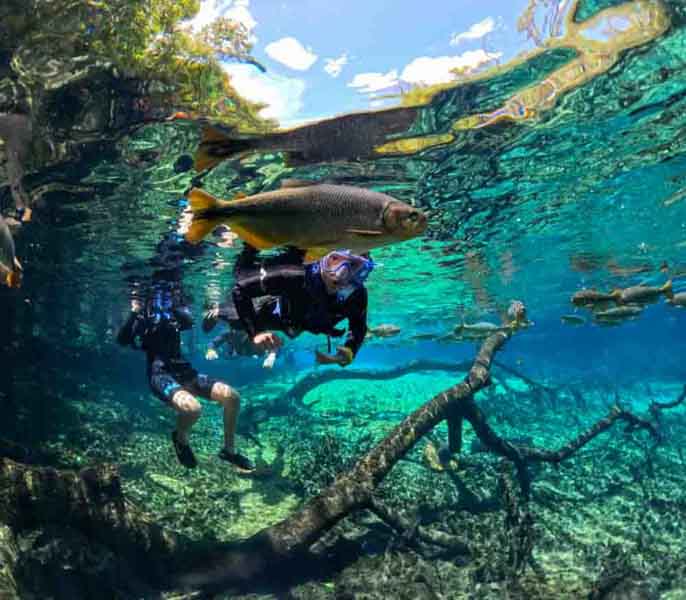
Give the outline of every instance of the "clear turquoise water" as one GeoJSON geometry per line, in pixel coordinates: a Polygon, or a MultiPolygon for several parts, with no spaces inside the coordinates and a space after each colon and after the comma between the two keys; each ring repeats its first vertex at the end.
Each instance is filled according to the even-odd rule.
{"type": "MultiPolygon", "coordinates": [[[[686,10],[681,2],[669,1],[670,29],[655,41],[623,53],[611,70],[564,94],[556,105],[531,119],[460,132],[452,143],[411,155],[287,167],[283,154],[264,154],[222,164],[205,179],[205,189],[222,197],[273,189],[285,177],[328,179],[384,191],[431,211],[430,227],[423,238],[378,250],[374,257],[381,265],[369,279],[370,324],[394,323],[403,331],[395,338],[368,341],[355,362],[357,369],[391,368],[421,357],[460,362],[475,355],[473,342],[439,343],[412,339],[417,333],[445,334],[462,321],[496,320],[512,298],[524,301],[534,325],[510,340],[498,360],[553,387],[574,383],[608,405],[614,389],[645,408],[640,390],[666,390],[664,400],[686,380],[686,310],[670,306],[661,299],[638,318],[616,327],[600,327],[569,302],[573,292],[585,287],[608,289],[645,283],[657,286],[672,277],[675,291],[686,291],[686,201],[677,196],[684,189],[686,106],[686,10]],[[580,327],[560,322],[569,313],[588,318],[580,327]]],[[[180,201],[195,172],[176,174],[172,165],[181,154],[194,154],[200,132],[195,125],[155,124],[117,142],[118,155],[92,156],[79,168],[78,180],[91,191],[83,194],[49,193],[15,241],[25,268],[25,286],[18,292],[0,289],[1,436],[35,447],[71,447],[86,460],[102,456],[128,464],[117,448],[136,447],[136,430],[116,433],[102,424],[146,414],[146,432],[161,457],[154,467],[182,478],[166,440],[169,422],[160,405],[147,391],[143,355],[118,346],[113,338],[128,309],[130,274],[150,274],[146,265],[162,235],[176,228],[180,201]],[[160,156],[151,164],[130,166],[123,158],[153,148],[160,156]]],[[[416,137],[446,132],[462,117],[496,110],[510,95],[545,78],[571,57],[558,49],[496,76],[441,92],[423,109],[411,133],[416,137]]],[[[243,392],[246,405],[313,370],[313,349],[326,341],[307,334],[292,342],[293,360],[280,360],[274,371],[263,370],[255,358],[204,361],[207,338],[198,327],[184,336],[184,351],[198,369],[228,381],[243,392]]],[[[238,250],[207,243],[197,257],[184,263],[182,283],[198,322],[207,303],[221,300],[232,285],[231,264],[238,250]]],[[[409,410],[450,383],[443,375],[434,377],[435,389],[419,374],[392,385],[400,406],[409,410]]],[[[362,411],[345,382],[329,384],[330,410],[362,411]]],[[[219,434],[219,414],[207,410],[207,428],[199,430],[207,462],[219,434]]],[[[315,420],[308,424],[348,440],[353,434],[346,419],[326,427],[315,420]]],[[[368,403],[388,412],[384,389],[365,382],[368,403]]],[[[585,2],[577,15],[578,22],[617,2],[585,2]]],[[[575,414],[580,424],[593,420],[563,401],[556,410],[575,414]]],[[[244,430],[240,441],[253,457],[259,451],[244,430]]],[[[288,423],[276,420],[266,427],[275,437],[288,423]]],[[[131,492],[145,504],[148,487],[131,492]]],[[[552,420],[549,440],[563,434],[552,420]]],[[[46,176],[33,173],[27,181],[41,182],[46,176]]],[[[184,529],[173,517],[170,526],[184,529]]]]}

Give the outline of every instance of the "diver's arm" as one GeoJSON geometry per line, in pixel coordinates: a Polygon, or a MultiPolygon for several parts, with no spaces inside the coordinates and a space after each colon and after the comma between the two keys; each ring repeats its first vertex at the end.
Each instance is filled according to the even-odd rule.
{"type": "Polygon", "coordinates": [[[219,356],[217,351],[220,346],[229,342],[232,334],[232,330],[229,330],[213,338],[208,345],[208,348],[204,357],[208,360],[216,360],[219,356]]]}
{"type": "Polygon", "coordinates": [[[124,345],[124,346],[132,344],[134,339],[134,325],[138,317],[138,313],[132,311],[126,321],[119,330],[117,336],[117,341],[120,345],[124,345]]]}
{"type": "Polygon", "coordinates": [[[233,331],[229,330],[213,338],[208,345],[209,348],[216,350],[221,346],[229,342],[233,331]]]}
{"type": "Polygon", "coordinates": [[[349,325],[349,333],[343,347],[348,349],[352,353],[351,358],[351,362],[356,355],[363,343],[367,332],[367,312],[368,298],[366,288],[362,288],[348,298],[348,304],[346,312],[348,317],[349,325]]]}
{"type": "Polygon", "coordinates": [[[367,292],[365,288],[361,288],[348,298],[345,308],[345,313],[348,319],[349,325],[349,333],[345,343],[337,348],[337,353],[333,356],[316,351],[316,359],[319,364],[337,364],[344,367],[351,363],[359,350],[364,341],[367,330],[367,292]]]}
{"type": "Polygon", "coordinates": [[[133,345],[136,335],[136,328],[139,318],[142,318],[143,303],[138,299],[134,297],[131,301],[131,311],[126,321],[119,330],[117,336],[117,342],[121,345],[133,345]]]}
{"type": "Polygon", "coordinates": [[[186,330],[192,328],[193,322],[192,314],[189,308],[184,306],[173,309],[174,315],[178,322],[181,330],[186,330]]]}

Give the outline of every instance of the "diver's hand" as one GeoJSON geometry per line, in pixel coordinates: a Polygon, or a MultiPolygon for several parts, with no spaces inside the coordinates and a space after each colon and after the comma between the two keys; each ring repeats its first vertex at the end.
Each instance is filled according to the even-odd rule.
{"type": "Polygon", "coordinates": [[[208,360],[215,360],[218,358],[218,354],[216,350],[213,348],[209,348],[205,354],[205,358],[208,360]]]}
{"type": "Polygon", "coordinates": [[[337,364],[342,367],[349,365],[353,359],[353,355],[351,350],[344,346],[338,346],[336,355],[331,355],[315,350],[317,364],[337,364]]]}
{"type": "Polygon", "coordinates": [[[277,350],[282,346],[282,341],[280,337],[271,332],[263,332],[257,334],[252,340],[254,345],[259,349],[266,352],[277,350]]]}
{"type": "Polygon", "coordinates": [[[269,352],[267,356],[263,362],[262,367],[266,369],[272,369],[275,363],[276,357],[276,352],[272,351],[273,352],[269,352]]]}

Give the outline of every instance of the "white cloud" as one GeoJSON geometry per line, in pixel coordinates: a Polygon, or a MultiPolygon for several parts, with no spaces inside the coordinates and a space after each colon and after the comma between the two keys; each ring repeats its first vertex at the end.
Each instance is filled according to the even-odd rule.
{"type": "Polygon", "coordinates": [[[483,37],[494,30],[496,25],[495,21],[492,17],[488,17],[483,20],[474,24],[465,32],[453,35],[450,41],[450,45],[455,46],[464,40],[472,40],[479,39],[483,37]]]}
{"type": "Polygon", "coordinates": [[[302,108],[303,104],[302,98],[305,88],[305,82],[299,79],[261,73],[250,65],[232,64],[224,64],[225,69],[231,77],[231,83],[240,94],[250,100],[269,105],[260,111],[260,115],[266,118],[274,118],[281,122],[292,120],[302,108]]]}
{"type": "Polygon", "coordinates": [[[488,52],[480,49],[466,52],[455,56],[429,57],[418,57],[408,63],[399,75],[396,68],[386,73],[360,73],[355,76],[348,86],[358,89],[359,93],[370,94],[373,98],[375,93],[390,90],[404,83],[414,85],[431,85],[450,82],[456,80],[457,76],[452,70],[459,69],[471,73],[488,63],[502,57],[502,52],[488,52]]]}
{"type": "Polygon", "coordinates": [[[385,74],[374,72],[357,74],[347,86],[357,88],[360,93],[372,93],[386,90],[399,84],[397,69],[394,69],[385,74]]]}
{"type": "Polygon", "coordinates": [[[401,75],[401,79],[409,84],[431,85],[453,81],[457,77],[451,70],[458,69],[465,69],[469,72],[473,72],[480,67],[500,57],[503,53],[497,52],[492,53],[480,50],[468,51],[456,56],[428,57],[420,57],[415,59],[404,68],[401,75]]]}
{"type": "Polygon", "coordinates": [[[335,59],[329,58],[325,59],[326,63],[324,69],[331,77],[336,78],[341,73],[343,66],[347,64],[348,60],[347,53],[343,53],[341,56],[335,59]]]}
{"type": "Polygon", "coordinates": [[[249,9],[250,0],[202,0],[200,9],[196,16],[188,22],[193,31],[198,31],[219,17],[226,17],[242,23],[246,28],[251,37],[251,41],[255,44],[256,38],[252,34],[257,24],[249,9]]]}
{"type": "Polygon", "coordinates": [[[311,48],[306,48],[296,39],[292,37],[285,37],[267,45],[265,51],[272,59],[285,65],[293,69],[304,71],[310,68],[316,61],[318,57],[312,52],[311,48]]]}

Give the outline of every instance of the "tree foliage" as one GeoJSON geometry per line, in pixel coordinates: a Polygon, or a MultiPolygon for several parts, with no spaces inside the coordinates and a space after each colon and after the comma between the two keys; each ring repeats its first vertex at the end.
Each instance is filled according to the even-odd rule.
{"type": "Polygon", "coordinates": [[[28,44],[60,40],[61,52],[68,52],[110,65],[123,76],[158,83],[151,86],[157,96],[163,96],[165,105],[195,114],[223,120],[240,129],[263,131],[273,127],[274,123],[259,117],[258,112],[264,106],[242,98],[232,86],[230,77],[222,67],[220,60],[235,60],[252,64],[263,69],[251,55],[252,45],[249,33],[243,24],[223,17],[194,33],[187,22],[199,11],[200,0],[76,0],[69,2],[50,0],[35,0],[32,32],[28,44]]]}

